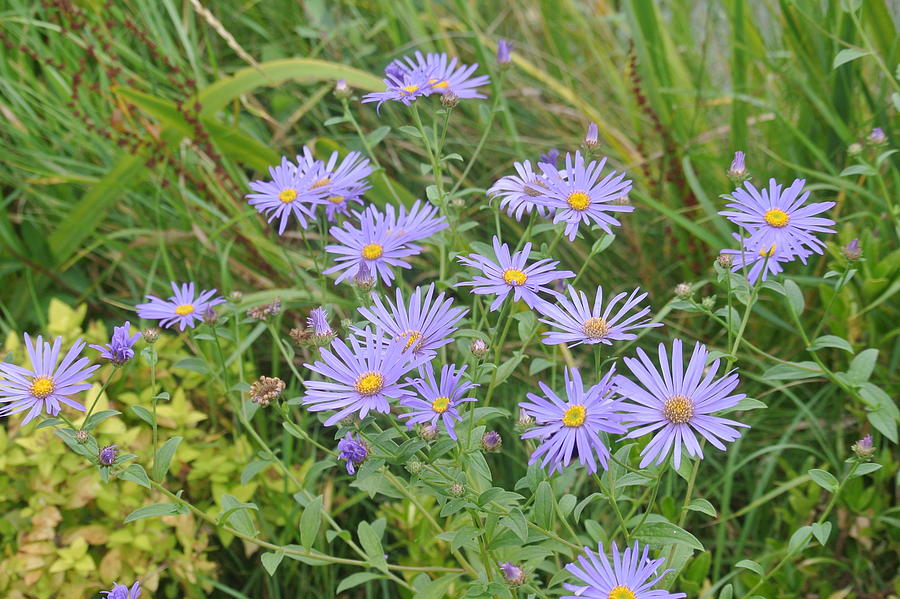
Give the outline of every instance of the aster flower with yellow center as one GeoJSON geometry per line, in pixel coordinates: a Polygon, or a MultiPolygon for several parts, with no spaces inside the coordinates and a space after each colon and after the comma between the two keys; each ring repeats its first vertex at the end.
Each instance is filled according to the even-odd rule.
{"type": "Polygon", "coordinates": [[[615,365],[597,383],[585,391],[579,371],[575,368],[567,368],[564,372],[565,400],[542,382],[538,384],[543,396],[532,393],[527,394],[528,401],[519,404],[522,413],[534,419],[536,426],[528,430],[522,435],[522,439],[539,438],[541,443],[530,457],[529,464],[540,461],[543,468],[550,466],[549,473],[560,471],[570,463],[574,454],[590,473],[596,472],[598,459],[604,469],[608,468],[609,448],[599,433],[624,433],[625,429],[619,423],[620,417],[617,412],[619,401],[614,398],[612,381],[615,374],[615,365]]]}
{"type": "Polygon", "coordinates": [[[83,412],[86,408],[71,396],[92,387],[86,380],[100,365],[90,365],[89,359],[80,356],[86,344],[78,339],[60,361],[62,337],[57,337],[52,345],[39,335],[34,343],[26,332],[24,338],[26,351],[31,365],[31,369],[0,360],[0,417],[28,411],[21,425],[26,424],[44,412],[52,417],[58,415],[63,404],[83,412]]]}
{"type": "Polygon", "coordinates": [[[671,569],[659,570],[665,562],[665,558],[649,559],[649,546],[645,545],[642,552],[637,540],[634,545],[620,552],[614,541],[612,545],[612,555],[611,559],[605,554],[603,544],[599,543],[596,554],[588,547],[584,547],[584,554],[578,557],[576,562],[566,564],[566,569],[578,580],[577,584],[565,583],[564,587],[574,595],[564,595],[562,599],[580,599],[587,597],[602,599],[679,599],[686,597],[686,593],[672,593],[666,590],[653,588],[671,569]]]}
{"type": "Polygon", "coordinates": [[[315,159],[310,148],[305,146],[302,154],[296,157],[298,175],[303,176],[310,175],[304,180],[312,182],[308,192],[320,196],[327,220],[334,221],[338,214],[349,214],[349,207],[354,203],[362,203],[362,196],[371,186],[368,182],[368,177],[372,172],[370,160],[358,152],[350,152],[341,160],[337,151],[332,152],[327,161],[315,159]]]}
{"type": "Polygon", "coordinates": [[[640,302],[647,298],[647,293],[641,293],[639,288],[632,291],[630,295],[625,292],[619,293],[611,299],[604,309],[603,304],[603,289],[598,285],[593,305],[586,294],[569,285],[568,292],[571,300],[560,296],[558,306],[546,302],[539,305],[537,309],[545,318],[539,319],[552,329],[543,333],[542,342],[548,345],[567,343],[570,347],[579,344],[595,344],[600,343],[611,345],[613,341],[633,340],[638,337],[630,331],[642,328],[661,327],[662,323],[654,323],[649,317],[650,307],[639,307],[640,302]],[[624,303],[618,304],[624,299],[624,303]]]}
{"type": "Polygon", "coordinates": [[[676,470],[680,466],[683,448],[692,457],[703,458],[703,453],[697,438],[698,434],[716,448],[725,450],[724,442],[732,442],[741,435],[736,427],[748,427],[748,425],[710,414],[733,408],[746,395],[733,392],[740,382],[738,375],[732,370],[717,380],[720,361],[716,360],[707,368],[706,363],[709,352],[704,344],[696,343],[687,367],[683,366],[682,341],[676,338],[672,344],[671,362],[664,343],[659,345],[658,356],[660,365],[659,370],[642,349],[637,350],[638,358],[624,358],[625,363],[637,382],[620,375],[615,381],[617,394],[628,400],[622,404],[623,422],[631,428],[625,438],[636,438],[653,433],[653,437],[641,452],[640,469],[652,463],[662,464],[671,452],[676,470]]]}
{"type": "Polygon", "coordinates": [[[386,91],[369,93],[363,96],[361,103],[368,103],[377,102],[376,109],[378,113],[383,103],[390,101],[399,102],[407,106],[413,103],[416,99],[429,95],[433,93],[432,86],[428,83],[429,77],[425,74],[418,72],[409,72],[396,70],[389,73],[386,71],[383,81],[386,91]]]}
{"type": "Polygon", "coordinates": [[[506,210],[508,215],[519,221],[524,214],[530,214],[533,210],[541,217],[547,216],[550,211],[544,205],[553,200],[549,196],[550,190],[546,177],[539,169],[535,172],[530,161],[519,162],[513,164],[517,174],[502,177],[487,191],[488,197],[500,199],[499,206],[501,210],[506,210]]]}
{"type": "Polygon", "coordinates": [[[413,392],[408,389],[409,382],[400,382],[402,376],[422,363],[425,359],[405,350],[403,343],[394,342],[386,337],[383,331],[367,329],[361,332],[360,337],[352,336],[345,340],[334,338],[329,349],[323,347],[320,351],[321,360],[305,365],[309,370],[322,376],[326,380],[315,380],[310,377],[303,381],[307,391],[301,401],[311,412],[336,411],[324,421],[326,426],[332,426],[353,413],[363,418],[371,411],[386,413],[390,410],[390,399],[402,400],[414,397],[413,392]]]}
{"type": "Polygon", "coordinates": [[[556,297],[560,294],[545,286],[557,281],[575,276],[575,272],[555,270],[559,262],[549,259],[542,259],[527,265],[532,245],[530,242],[525,244],[522,250],[511,254],[507,244],[501,244],[498,238],[494,235],[493,247],[497,262],[478,254],[471,254],[467,257],[461,256],[457,258],[462,264],[480,270],[483,275],[476,275],[473,280],[457,283],[456,287],[471,286],[474,294],[491,294],[497,296],[490,308],[491,311],[497,310],[511,292],[515,301],[523,300],[532,310],[544,301],[537,293],[545,293],[556,297]]]}
{"type": "Polygon", "coordinates": [[[195,286],[193,282],[180,284],[170,282],[174,295],[167,300],[163,300],[155,296],[147,295],[148,303],[135,305],[139,318],[158,320],[160,326],[171,328],[177,325],[182,332],[186,327],[192,328],[199,322],[203,321],[203,316],[210,307],[226,302],[223,297],[215,297],[216,293],[215,289],[201,291],[198,296],[195,291],[195,286]]]}
{"type": "Polygon", "coordinates": [[[453,299],[445,297],[444,292],[436,295],[433,282],[424,290],[418,286],[406,302],[401,290],[396,290],[395,303],[389,300],[383,301],[379,294],[372,293],[373,305],[359,308],[359,313],[374,326],[396,341],[404,341],[406,350],[432,357],[436,354],[436,350],[452,342],[452,335],[456,330],[458,324],[468,310],[453,306],[453,299]]]}
{"type": "Polygon", "coordinates": [[[460,368],[453,364],[444,365],[441,370],[439,380],[435,379],[433,366],[429,363],[424,368],[424,378],[407,379],[416,390],[418,396],[400,401],[401,406],[412,408],[411,412],[401,414],[399,417],[407,421],[407,426],[411,429],[420,424],[428,423],[436,427],[438,420],[442,421],[450,437],[456,441],[457,437],[453,425],[462,419],[457,409],[461,403],[477,401],[472,397],[464,397],[476,384],[463,379],[466,366],[460,368]]]}
{"type": "Polygon", "coordinates": [[[616,202],[631,192],[632,182],[622,173],[610,172],[601,179],[606,161],[606,157],[599,161],[592,160],[586,164],[582,154],[576,150],[575,155],[567,154],[564,169],[560,170],[549,164],[541,163],[540,167],[547,181],[549,191],[533,200],[554,211],[554,223],[567,222],[565,233],[570,241],[575,239],[580,224],[595,224],[608,234],[612,234],[611,226],[618,226],[622,223],[609,213],[634,211],[634,207],[616,202]]]}
{"type": "Polygon", "coordinates": [[[424,95],[453,93],[458,99],[486,98],[477,88],[490,84],[490,78],[485,75],[473,76],[478,67],[477,63],[469,65],[460,63],[457,58],[451,58],[445,53],[430,53],[424,54],[417,50],[412,57],[405,56],[391,63],[386,70],[386,73],[398,74],[407,77],[412,81],[425,83],[419,83],[424,89],[424,95]]]}
{"type": "Polygon", "coordinates": [[[724,199],[731,200],[727,205],[728,210],[718,212],[750,233],[747,242],[748,246],[769,248],[774,244],[782,256],[796,255],[804,264],[811,251],[821,255],[825,245],[814,233],[834,233],[834,221],[827,218],[815,216],[833,207],[835,202],[824,202],[805,204],[811,192],[803,191],[805,180],[797,179],[785,189],[773,179],[769,179],[769,188],[757,189],[749,180],[724,199]]]}
{"type": "Polygon", "coordinates": [[[306,229],[314,214],[315,206],[323,202],[323,192],[309,192],[311,185],[314,180],[315,173],[299,173],[297,167],[283,156],[281,164],[270,168],[270,181],[257,180],[248,184],[254,193],[246,195],[248,203],[260,213],[268,217],[267,222],[278,220],[278,234],[283,235],[292,216],[296,219],[302,229],[306,229]]]}

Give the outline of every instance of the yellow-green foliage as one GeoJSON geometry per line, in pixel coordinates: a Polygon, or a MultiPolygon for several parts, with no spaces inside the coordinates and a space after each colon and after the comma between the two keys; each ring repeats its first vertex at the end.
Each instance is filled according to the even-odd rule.
{"type": "MultiPolygon", "coordinates": [[[[124,518],[136,508],[165,499],[134,483],[116,480],[104,484],[96,468],[68,449],[50,428],[37,429],[34,424],[19,429],[20,416],[9,419],[9,429],[0,428],[0,486],[3,498],[0,517],[0,596],[12,599],[53,596],[62,588],[69,597],[89,597],[116,581],[142,580],[147,598],[168,581],[179,580],[182,587],[171,590],[180,597],[197,596],[201,576],[215,576],[215,566],[209,557],[212,529],[190,514],[146,519],[123,524],[124,518]]],[[[242,466],[250,452],[249,448],[226,437],[210,435],[196,425],[207,418],[200,374],[179,372],[175,377],[169,367],[183,342],[165,334],[159,341],[158,388],[170,393],[172,400],[159,404],[160,442],[176,434],[184,437],[168,475],[192,497],[217,499],[225,492],[247,501],[253,493],[256,484],[238,486],[242,466]]],[[[115,376],[96,409],[116,409],[124,414],[104,421],[94,432],[100,445],[115,444],[124,452],[137,454],[145,465],[152,441],[149,427],[130,412],[129,405],[150,405],[149,370],[137,359],[115,376]]],[[[74,310],[57,301],[52,301],[46,335],[62,335],[66,344],[81,336],[92,343],[105,342],[108,333],[101,323],[91,323],[84,329],[85,306],[74,310]]],[[[20,335],[10,335],[0,356],[10,353],[18,364],[24,361],[20,335]]],[[[95,386],[81,397],[84,404],[92,401],[112,367],[106,366],[95,376],[95,386]]],[[[214,516],[219,510],[212,504],[208,512],[214,516]]]]}

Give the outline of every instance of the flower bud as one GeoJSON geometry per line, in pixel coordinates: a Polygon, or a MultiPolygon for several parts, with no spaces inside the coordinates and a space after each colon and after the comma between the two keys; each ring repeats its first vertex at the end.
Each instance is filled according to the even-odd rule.
{"type": "Polygon", "coordinates": [[[160,334],[159,329],[150,327],[142,332],[142,336],[146,343],[153,345],[159,338],[160,334]]]}
{"type": "Polygon", "coordinates": [[[85,444],[89,439],[89,435],[88,431],[82,429],[75,432],[75,438],[77,442],[81,444],[85,444]]]}
{"type": "Polygon", "coordinates": [[[517,421],[517,426],[523,429],[530,427],[534,421],[533,417],[524,410],[520,410],[519,415],[517,421]]]}
{"type": "Polygon", "coordinates": [[[472,339],[470,346],[470,350],[473,355],[478,358],[482,358],[487,354],[488,350],[488,346],[486,342],[479,338],[472,339]]]}
{"type": "Polygon", "coordinates": [[[462,497],[465,493],[465,488],[461,483],[455,482],[448,487],[448,492],[451,496],[456,497],[462,497]]]}
{"type": "Polygon", "coordinates": [[[421,461],[414,457],[405,464],[405,469],[411,474],[415,475],[420,473],[423,469],[424,465],[421,461]]]}
{"type": "Polygon", "coordinates": [[[734,158],[727,172],[729,178],[733,184],[738,185],[750,178],[745,165],[745,154],[741,151],[736,151],[734,157],[734,158]]]}
{"type": "Polygon", "coordinates": [[[101,466],[111,466],[115,463],[118,456],[118,450],[116,445],[108,445],[99,450],[98,461],[101,466]]]}
{"type": "Polygon", "coordinates": [[[211,305],[203,312],[203,320],[205,324],[211,325],[215,325],[219,319],[219,315],[217,311],[211,305]]]}
{"type": "Polygon", "coordinates": [[[866,140],[870,144],[874,146],[879,146],[887,144],[887,138],[882,128],[877,128],[873,128],[866,140]]]}
{"type": "Polygon", "coordinates": [[[353,283],[360,291],[368,291],[374,288],[376,282],[375,278],[371,273],[364,261],[359,267],[357,272],[353,279],[353,283]]]}
{"type": "Polygon", "coordinates": [[[724,268],[730,268],[733,264],[733,256],[729,254],[722,253],[717,256],[716,261],[718,265],[724,268]]]}
{"type": "Polygon", "coordinates": [[[715,296],[708,296],[701,299],[701,304],[704,308],[708,310],[712,310],[715,306],[715,296]]]}
{"type": "Polygon", "coordinates": [[[682,282],[677,285],[674,290],[674,294],[678,297],[683,299],[690,297],[692,293],[692,289],[690,284],[686,282],[682,282]]]}
{"type": "Polygon", "coordinates": [[[853,143],[848,146],[847,151],[850,156],[857,156],[861,154],[863,150],[863,146],[858,143],[853,143]]]}
{"type": "Polygon", "coordinates": [[[586,134],[582,142],[585,147],[589,149],[593,148],[597,146],[599,142],[598,138],[599,136],[598,128],[597,123],[591,122],[589,126],[586,134]]]}
{"type": "Polygon", "coordinates": [[[860,460],[869,461],[875,453],[875,449],[871,435],[867,435],[856,442],[851,448],[854,453],[860,460]]]}
{"type": "Polygon", "coordinates": [[[438,435],[438,431],[437,427],[431,424],[425,424],[419,428],[418,432],[421,439],[428,441],[435,439],[438,435]]]}
{"type": "Polygon", "coordinates": [[[229,300],[234,303],[239,303],[243,298],[243,292],[238,290],[234,290],[229,293],[229,300]]]}
{"type": "Polygon", "coordinates": [[[502,444],[502,437],[497,431],[488,431],[483,435],[481,443],[483,448],[487,451],[493,453],[499,452],[502,444]]]}
{"type": "Polygon", "coordinates": [[[858,239],[854,238],[852,241],[842,248],[842,252],[846,259],[852,261],[859,260],[862,255],[862,251],[858,239]]]}
{"type": "Polygon", "coordinates": [[[349,97],[352,93],[350,88],[345,79],[340,79],[335,83],[334,94],[336,98],[341,99],[349,97]]]}
{"type": "Polygon", "coordinates": [[[272,317],[281,313],[282,309],[282,305],[280,299],[275,298],[271,303],[249,308],[246,313],[249,318],[261,321],[265,321],[272,317]]]}
{"type": "Polygon", "coordinates": [[[452,91],[448,91],[441,95],[441,103],[445,108],[449,108],[451,109],[458,105],[460,99],[459,96],[452,91]]]}
{"type": "Polygon", "coordinates": [[[497,61],[499,65],[504,66],[511,64],[511,52],[513,48],[512,44],[503,39],[498,41],[497,54],[497,61]]]}
{"type": "Polygon", "coordinates": [[[510,562],[498,563],[504,580],[509,586],[520,586],[524,581],[526,576],[524,571],[521,567],[510,562]]]}
{"type": "Polygon", "coordinates": [[[558,165],[558,160],[560,153],[558,149],[552,148],[545,154],[540,154],[538,162],[552,165],[555,169],[558,165]]]}

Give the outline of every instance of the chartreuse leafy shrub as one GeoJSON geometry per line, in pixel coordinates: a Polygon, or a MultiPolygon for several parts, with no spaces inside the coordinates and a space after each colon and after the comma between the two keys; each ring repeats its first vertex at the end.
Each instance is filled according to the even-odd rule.
{"type": "MultiPolygon", "coordinates": [[[[121,314],[111,336],[99,323],[80,330],[87,312],[54,302],[44,336],[12,334],[6,341],[0,412],[9,419],[2,465],[13,508],[3,525],[4,565],[0,580],[11,596],[90,595],[105,587],[112,598],[221,596],[584,597],[622,599],[701,597],[860,596],[897,591],[897,410],[885,341],[897,331],[883,307],[895,293],[898,268],[896,182],[887,135],[876,126],[849,156],[855,162],[818,183],[799,178],[810,165],[749,164],[739,150],[727,172],[733,186],[702,193],[706,216],[695,219],[658,203],[646,183],[605,157],[600,126],[591,123],[579,149],[540,148],[504,165],[501,177],[466,187],[498,117],[514,122],[503,95],[515,55],[504,41],[489,65],[464,64],[444,53],[414,53],[386,65],[382,89],[357,97],[346,80],[334,85],[341,112],[324,122],[356,133],[355,151],[324,154],[309,146],[271,166],[267,178],[247,183],[246,209],[237,219],[267,231],[266,252],[282,253],[294,286],[252,295],[228,287],[229,276],[201,276],[167,260],[168,285],[159,283],[155,264],[144,297],[125,298],[137,316],[121,314]],[[689,235],[685,242],[718,245],[694,281],[678,284],[672,296],[641,290],[636,282],[607,283],[604,266],[629,270],[629,255],[670,239],[634,236],[631,225],[648,217],[651,207],[689,235]],[[390,143],[417,157],[417,171],[392,178],[380,164],[390,143]],[[481,136],[460,148],[452,147],[452,128],[468,110],[481,115],[481,136]],[[878,207],[883,219],[843,213],[848,187],[878,207]],[[357,115],[371,108],[403,123],[366,132],[357,115]]],[[[836,67],[871,54],[842,51],[833,57],[836,67]]]]}

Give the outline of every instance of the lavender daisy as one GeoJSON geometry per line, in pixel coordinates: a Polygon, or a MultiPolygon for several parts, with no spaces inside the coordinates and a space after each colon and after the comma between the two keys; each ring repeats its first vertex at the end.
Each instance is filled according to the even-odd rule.
{"type": "Polygon", "coordinates": [[[133,584],[130,591],[126,585],[116,583],[110,591],[101,591],[101,594],[106,595],[106,599],[139,599],[141,592],[141,583],[138,581],[133,584]]]}
{"type": "Polygon", "coordinates": [[[477,384],[462,380],[466,367],[458,368],[453,364],[444,365],[441,370],[439,382],[435,380],[433,366],[429,362],[425,371],[425,378],[408,379],[418,392],[421,398],[408,398],[401,401],[400,405],[413,409],[412,412],[402,414],[398,417],[407,420],[407,425],[410,429],[417,424],[428,423],[435,427],[439,419],[443,422],[448,434],[454,440],[458,439],[453,426],[456,422],[462,420],[457,408],[461,403],[476,401],[475,397],[462,397],[477,384]]]}
{"type": "Polygon", "coordinates": [[[666,560],[662,558],[653,560],[649,558],[649,546],[645,545],[642,553],[637,540],[633,545],[620,554],[616,543],[612,542],[612,560],[606,556],[602,543],[599,543],[596,556],[589,547],[584,547],[584,555],[579,556],[576,563],[570,563],[565,568],[583,584],[564,583],[564,587],[574,594],[562,597],[564,599],[579,599],[583,597],[593,597],[609,599],[678,599],[686,597],[686,593],[671,593],[665,590],[652,588],[672,569],[657,571],[666,560]]]}
{"type": "Polygon", "coordinates": [[[765,281],[769,275],[776,275],[783,272],[783,264],[790,262],[799,257],[805,264],[805,259],[813,253],[800,248],[792,251],[783,250],[774,244],[766,246],[749,238],[741,239],[739,235],[733,234],[735,238],[742,242],[742,249],[738,250],[732,249],[724,249],[720,254],[732,256],[732,272],[738,272],[748,268],[747,277],[751,285],[760,280],[765,281]]]}
{"type": "Polygon", "coordinates": [[[448,227],[447,220],[442,216],[438,216],[438,207],[424,203],[420,200],[416,200],[408,213],[405,206],[401,206],[396,213],[393,205],[388,204],[385,208],[385,219],[388,224],[388,233],[404,243],[408,243],[424,239],[448,227]]]}
{"type": "Polygon", "coordinates": [[[301,228],[306,229],[308,225],[308,220],[312,219],[315,206],[322,202],[322,192],[308,192],[315,180],[315,173],[299,173],[296,166],[283,157],[281,165],[269,168],[272,181],[254,181],[249,184],[254,193],[247,195],[248,203],[260,213],[268,216],[267,223],[279,218],[278,235],[283,234],[292,215],[296,218],[301,228]]]}
{"type": "Polygon", "coordinates": [[[327,253],[336,254],[335,265],[324,271],[325,275],[342,271],[335,283],[355,277],[364,264],[376,282],[379,277],[389,286],[395,275],[390,267],[411,268],[403,259],[420,253],[420,246],[407,243],[404,238],[391,233],[392,226],[396,226],[372,205],[365,211],[357,214],[359,218],[359,228],[348,222],[341,227],[331,227],[330,233],[339,243],[325,246],[327,253]]]}
{"type": "Polygon", "coordinates": [[[478,66],[477,62],[471,65],[459,63],[457,58],[449,58],[446,53],[429,53],[424,55],[419,51],[415,51],[414,58],[406,57],[393,62],[391,67],[393,72],[400,72],[416,80],[424,80],[426,87],[426,96],[435,93],[446,94],[451,92],[460,99],[475,98],[485,98],[486,96],[478,92],[477,88],[488,84],[490,80],[488,76],[484,75],[472,77],[478,66]]]}
{"type": "Polygon", "coordinates": [[[613,297],[603,310],[603,291],[601,286],[597,286],[597,294],[592,307],[586,294],[569,285],[570,301],[563,297],[559,299],[561,307],[546,302],[538,306],[538,311],[548,318],[539,319],[553,328],[562,330],[544,332],[543,343],[549,345],[568,343],[570,347],[583,343],[590,344],[603,343],[611,346],[612,341],[633,340],[638,337],[629,331],[641,328],[660,327],[662,323],[654,323],[647,315],[651,312],[649,307],[638,308],[632,315],[626,315],[630,310],[637,308],[639,303],[647,297],[647,293],[641,293],[639,288],[634,289],[619,309],[614,312],[618,304],[627,294],[623,292],[613,297]]]}
{"type": "Polygon", "coordinates": [[[804,205],[810,193],[802,191],[806,181],[798,178],[785,190],[772,178],[769,182],[769,189],[758,190],[750,181],[744,183],[744,188],[737,188],[731,196],[724,196],[732,202],[726,205],[729,209],[718,213],[750,232],[749,245],[768,249],[774,244],[778,251],[798,255],[805,264],[806,254],[801,252],[805,249],[821,254],[825,244],[812,233],[835,233],[833,220],[815,216],[833,207],[835,202],[824,202],[804,205]]]}
{"type": "Polygon", "coordinates": [[[592,160],[585,166],[583,157],[580,152],[575,152],[574,161],[571,154],[566,154],[565,167],[561,172],[552,166],[543,163],[539,165],[547,179],[550,194],[537,197],[535,201],[555,210],[554,223],[563,222],[567,223],[565,232],[569,240],[574,240],[580,224],[593,222],[608,234],[612,234],[610,225],[618,226],[622,223],[608,213],[615,212],[630,212],[634,210],[634,206],[612,203],[626,196],[631,191],[632,183],[623,173],[610,172],[602,180],[598,180],[606,163],[606,157],[599,161],[592,160]]]}
{"type": "Polygon", "coordinates": [[[357,152],[351,152],[338,164],[338,151],[333,152],[327,162],[314,159],[311,150],[304,146],[304,155],[297,155],[298,171],[301,174],[311,173],[312,182],[308,191],[321,195],[328,219],[333,221],[338,213],[348,214],[350,202],[362,203],[361,195],[370,188],[366,178],[372,173],[371,161],[357,152]]]}
{"type": "Polygon", "coordinates": [[[456,330],[459,322],[467,312],[466,309],[453,307],[453,300],[441,293],[434,297],[434,284],[430,284],[422,298],[422,287],[417,287],[405,304],[401,290],[396,290],[396,304],[387,299],[386,305],[376,293],[372,295],[374,305],[357,309],[361,315],[379,329],[396,341],[405,341],[405,349],[431,357],[435,356],[435,350],[453,341],[451,336],[456,330]]]}
{"type": "Polygon", "coordinates": [[[342,339],[335,339],[331,344],[331,350],[321,348],[322,360],[304,366],[330,380],[325,381],[307,380],[303,382],[307,390],[302,402],[312,412],[336,410],[325,422],[325,426],[332,426],[351,414],[356,413],[363,419],[371,410],[386,413],[390,410],[388,399],[404,399],[414,396],[407,383],[401,383],[400,379],[405,373],[419,365],[423,361],[404,351],[404,344],[391,342],[379,331],[374,332],[367,328],[362,334],[362,339],[349,337],[349,347],[342,339]]]}
{"type": "Polygon", "coordinates": [[[215,289],[201,291],[197,296],[194,282],[183,283],[180,288],[176,282],[170,282],[174,295],[165,300],[151,295],[146,296],[148,303],[138,304],[136,308],[139,317],[159,321],[160,326],[172,328],[177,324],[181,332],[187,327],[193,328],[197,322],[202,320],[205,313],[210,307],[226,302],[223,297],[214,297],[216,293],[215,289]]]}
{"type": "Polygon", "coordinates": [[[349,432],[338,443],[339,458],[346,461],[346,469],[349,475],[354,475],[356,471],[356,466],[360,465],[368,458],[369,450],[367,445],[358,435],[355,439],[349,432]]]}
{"type": "Polygon", "coordinates": [[[89,347],[100,351],[100,357],[106,359],[115,364],[119,365],[124,364],[134,357],[134,351],[132,348],[137,341],[141,336],[140,331],[130,336],[130,322],[126,321],[122,326],[115,327],[110,343],[106,345],[99,345],[93,344],[89,347]]]}
{"type": "Polygon", "coordinates": [[[734,427],[748,427],[748,425],[709,414],[735,406],[745,395],[732,393],[739,383],[739,376],[733,370],[715,380],[721,362],[717,359],[706,369],[707,347],[697,342],[686,369],[682,361],[682,341],[676,338],[672,344],[671,364],[664,343],[659,345],[658,353],[660,366],[659,371],[642,349],[637,350],[638,358],[624,358],[625,364],[640,383],[635,383],[621,375],[616,379],[616,392],[631,401],[622,404],[624,424],[636,425],[625,438],[637,438],[656,431],[653,437],[641,453],[640,469],[653,462],[660,465],[672,451],[676,470],[680,465],[683,446],[690,456],[702,458],[703,453],[696,437],[697,432],[719,450],[726,450],[722,441],[732,442],[741,435],[734,427]]]}
{"type": "Polygon", "coordinates": [[[545,397],[532,393],[527,394],[528,401],[518,404],[523,414],[533,417],[537,425],[523,434],[521,439],[540,438],[541,444],[531,455],[529,465],[541,460],[541,466],[545,468],[550,464],[550,473],[568,466],[575,451],[579,461],[592,473],[597,471],[597,458],[605,470],[608,466],[609,449],[600,437],[600,432],[615,433],[624,433],[625,429],[619,424],[620,417],[616,412],[620,401],[612,398],[615,365],[597,383],[585,391],[579,371],[575,368],[567,368],[564,372],[566,399],[562,399],[542,381],[539,386],[545,397]]]}
{"type": "Polygon", "coordinates": [[[526,266],[532,244],[527,242],[521,251],[510,254],[508,244],[501,244],[498,238],[493,236],[493,247],[498,263],[478,254],[470,254],[469,257],[459,256],[458,260],[463,264],[481,270],[484,276],[475,276],[472,281],[460,282],[455,286],[472,286],[474,294],[492,294],[497,296],[490,308],[492,312],[499,307],[510,292],[513,292],[514,301],[523,300],[532,310],[543,300],[536,294],[544,292],[555,296],[559,294],[545,286],[557,280],[573,277],[575,273],[571,271],[555,271],[558,261],[543,259],[526,266]]]}
{"type": "Polygon", "coordinates": [[[400,102],[407,106],[413,103],[417,98],[430,95],[432,91],[426,75],[420,72],[408,72],[395,66],[396,61],[386,69],[384,83],[386,88],[385,92],[372,92],[363,96],[361,103],[368,103],[377,102],[376,110],[380,112],[381,105],[388,101],[400,102]]]}
{"type": "Polygon", "coordinates": [[[550,212],[544,205],[553,200],[548,196],[550,192],[546,176],[533,170],[531,163],[527,160],[521,163],[513,163],[518,175],[508,175],[497,180],[487,192],[491,198],[500,198],[500,210],[505,209],[508,215],[520,221],[523,214],[529,214],[533,211],[543,217],[550,212]],[[537,198],[542,198],[543,202],[539,202],[537,198]]]}
{"type": "Polygon", "coordinates": [[[0,410],[0,416],[6,416],[28,410],[23,426],[39,415],[44,409],[50,417],[59,414],[62,403],[83,412],[86,408],[70,396],[88,389],[92,386],[85,381],[100,365],[91,365],[88,358],[80,357],[86,344],[78,339],[68,351],[63,359],[59,361],[62,337],[56,337],[52,346],[39,335],[35,343],[26,332],[24,336],[26,350],[31,364],[31,369],[15,365],[4,361],[0,364],[0,403],[6,404],[0,410]]]}

